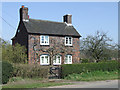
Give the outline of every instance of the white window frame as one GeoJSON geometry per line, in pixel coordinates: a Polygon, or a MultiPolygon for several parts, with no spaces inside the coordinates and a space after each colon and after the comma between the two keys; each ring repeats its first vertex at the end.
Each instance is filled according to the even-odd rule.
{"type": "Polygon", "coordinates": [[[49,65],[50,63],[49,59],[49,55],[41,55],[40,58],[40,65],[49,65]],[[44,57],[48,56],[48,64],[46,58],[44,57]],[[44,62],[42,62],[42,56],[44,58],[44,62]]]}
{"type": "Polygon", "coordinates": [[[60,55],[56,55],[53,61],[53,65],[61,65],[61,55],[60,55]],[[60,56],[60,64],[58,58],[58,57],[60,56]],[[56,63],[55,61],[56,58],[56,63]]]}
{"type": "Polygon", "coordinates": [[[41,35],[40,38],[40,45],[49,45],[49,36],[47,35],[41,35]],[[48,37],[48,43],[44,43],[47,41],[45,37],[48,37]],[[42,44],[42,36],[44,38],[44,42],[42,44]]]}
{"type": "Polygon", "coordinates": [[[65,58],[64,64],[72,64],[72,55],[66,55],[65,58]],[[71,57],[71,63],[69,58],[69,57],[71,57]],[[66,61],[67,58],[67,63],[66,61]]]}
{"type": "Polygon", "coordinates": [[[67,35],[65,38],[65,46],[72,46],[73,41],[72,37],[68,37],[67,35]],[[66,39],[68,38],[68,43],[66,43],[66,39]],[[70,43],[70,39],[71,38],[71,45],[70,43]]]}

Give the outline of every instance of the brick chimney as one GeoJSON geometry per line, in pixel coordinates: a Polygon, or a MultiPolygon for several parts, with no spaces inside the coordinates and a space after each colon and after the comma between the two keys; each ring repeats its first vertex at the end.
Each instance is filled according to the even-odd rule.
{"type": "Polygon", "coordinates": [[[20,9],[20,21],[29,21],[28,8],[26,6],[25,8],[23,4],[20,9]]]}
{"type": "Polygon", "coordinates": [[[72,24],[72,15],[68,14],[67,14],[63,16],[63,21],[67,23],[68,24],[72,24]]]}

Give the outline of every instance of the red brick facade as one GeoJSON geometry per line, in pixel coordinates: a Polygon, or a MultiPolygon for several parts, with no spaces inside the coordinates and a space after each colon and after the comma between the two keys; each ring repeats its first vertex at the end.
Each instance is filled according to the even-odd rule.
{"type": "MultiPolygon", "coordinates": [[[[40,45],[40,35],[29,35],[28,38],[28,57],[29,63],[35,63],[36,59],[37,60],[39,64],[40,62],[40,55],[44,54],[48,54],[48,53],[40,51],[35,51],[33,50],[34,38],[32,37],[35,37],[37,39],[35,40],[37,44],[36,45],[36,50],[42,48],[46,48],[47,49],[53,46],[54,46],[53,40],[54,41],[58,44],[60,43],[64,43],[65,41],[65,37],[63,36],[49,36],[49,45],[46,46],[40,45]],[[36,55],[36,52],[39,52],[39,55],[36,55]]],[[[72,46],[67,46],[65,47],[70,47],[73,51],[68,53],[68,54],[72,54],[72,63],[75,63],[79,62],[80,57],[79,56],[79,52],[80,54],[79,49],[79,45],[80,41],[79,38],[75,37],[72,37],[73,41],[73,42],[72,46]]],[[[61,61],[62,59],[62,64],[64,64],[64,58],[65,56],[63,52],[62,57],[61,61]]]]}

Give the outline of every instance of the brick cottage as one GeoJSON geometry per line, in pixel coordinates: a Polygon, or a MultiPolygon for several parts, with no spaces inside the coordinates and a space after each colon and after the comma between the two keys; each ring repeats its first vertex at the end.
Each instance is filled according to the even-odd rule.
{"type": "Polygon", "coordinates": [[[72,25],[72,15],[68,14],[63,16],[63,22],[56,22],[52,21],[42,20],[33,19],[29,18],[28,12],[28,8],[23,6],[20,9],[20,21],[18,26],[17,31],[15,35],[12,39],[12,45],[14,45],[17,43],[18,43],[25,46],[27,48],[27,52],[28,60],[29,64],[38,62],[41,65],[48,65],[52,64],[53,65],[70,64],[79,62],[80,57],[79,56],[80,51],[79,53],[80,46],[79,48],[80,41],[79,39],[81,36],[72,25]]]}

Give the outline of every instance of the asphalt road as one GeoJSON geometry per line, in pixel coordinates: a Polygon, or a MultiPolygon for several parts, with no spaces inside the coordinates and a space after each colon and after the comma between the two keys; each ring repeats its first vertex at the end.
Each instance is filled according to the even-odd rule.
{"type": "Polygon", "coordinates": [[[75,84],[71,85],[65,85],[59,86],[47,87],[50,88],[118,88],[118,80],[108,80],[104,81],[100,81],[88,82],[72,82],[75,84]]]}

